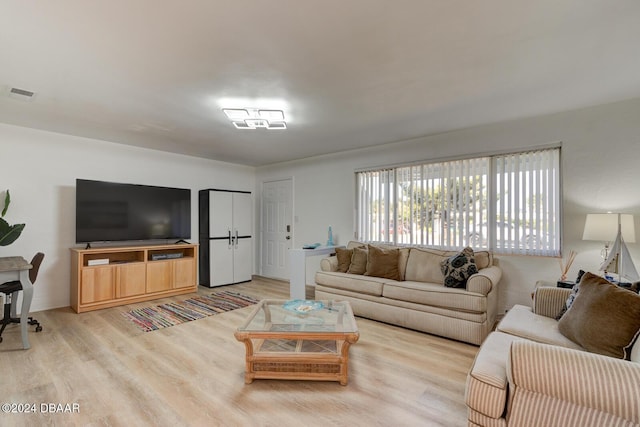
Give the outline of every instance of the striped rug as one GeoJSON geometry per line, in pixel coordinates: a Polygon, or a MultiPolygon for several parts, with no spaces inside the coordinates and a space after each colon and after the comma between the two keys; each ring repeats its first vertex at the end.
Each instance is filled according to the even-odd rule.
{"type": "Polygon", "coordinates": [[[252,297],[228,291],[215,292],[209,296],[198,296],[179,302],[163,304],[153,307],[132,310],[128,312],[123,312],[122,315],[131,321],[144,331],[148,332],[203,318],[220,313],[256,304],[258,300],[252,297]]]}

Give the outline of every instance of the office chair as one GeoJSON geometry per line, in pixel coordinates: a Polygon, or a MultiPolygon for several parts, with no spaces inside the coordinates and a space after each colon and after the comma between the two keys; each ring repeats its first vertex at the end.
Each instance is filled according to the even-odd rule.
{"type": "MultiPolygon", "coordinates": [[[[20,317],[11,318],[11,312],[12,300],[15,295],[17,298],[17,292],[22,290],[22,283],[18,280],[7,282],[0,284],[0,293],[5,294],[4,315],[0,323],[2,325],[0,329],[0,344],[2,341],[2,334],[8,324],[13,323],[20,323],[20,317]]],[[[29,271],[29,278],[32,283],[35,283],[39,269],[44,257],[43,253],[38,252],[33,258],[31,262],[32,267],[29,271]]],[[[36,325],[35,331],[38,332],[42,331],[42,327],[37,320],[33,319],[33,317],[29,317],[28,324],[31,325],[36,325]]]]}

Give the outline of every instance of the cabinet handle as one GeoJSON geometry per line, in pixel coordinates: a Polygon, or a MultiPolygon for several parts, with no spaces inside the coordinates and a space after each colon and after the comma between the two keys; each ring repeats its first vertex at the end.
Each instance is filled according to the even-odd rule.
{"type": "Polygon", "coordinates": [[[232,234],[230,229],[228,229],[228,245],[230,249],[232,245],[232,234]]]}
{"type": "Polygon", "coordinates": [[[239,238],[238,234],[238,230],[236,228],[235,233],[235,247],[237,250],[238,246],[238,238],[239,238]]]}

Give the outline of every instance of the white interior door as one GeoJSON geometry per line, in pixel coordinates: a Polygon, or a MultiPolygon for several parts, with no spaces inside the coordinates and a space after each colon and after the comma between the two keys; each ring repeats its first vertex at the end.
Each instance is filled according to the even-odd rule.
{"type": "Polygon", "coordinates": [[[293,187],[291,178],[284,180],[264,182],[262,190],[261,219],[261,274],[266,277],[289,280],[289,251],[293,237],[293,187]]]}

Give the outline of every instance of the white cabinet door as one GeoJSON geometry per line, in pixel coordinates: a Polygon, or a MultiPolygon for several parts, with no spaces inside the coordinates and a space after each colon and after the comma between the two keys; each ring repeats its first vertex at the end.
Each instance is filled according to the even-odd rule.
{"type": "Polygon", "coordinates": [[[229,245],[228,240],[224,239],[225,240],[210,240],[210,287],[230,284],[234,283],[234,272],[232,267],[234,258],[234,247],[229,245]]]}
{"type": "Polygon", "coordinates": [[[250,193],[233,193],[233,229],[234,236],[237,230],[238,236],[252,236],[252,201],[250,193]]]}
{"type": "Polygon", "coordinates": [[[233,232],[232,228],[233,224],[233,194],[235,193],[220,191],[211,191],[209,201],[209,221],[210,235],[207,237],[224,237],[228,236],[229,232],[233,232]]]}
{"type": "Polygon", "coordinates": [[[234,251],[233,267],[234,283],[249,281],[252,279],[253,262],[252,259],[252,239],[248,238],[238,239],[237,246],[234,251]]]}

